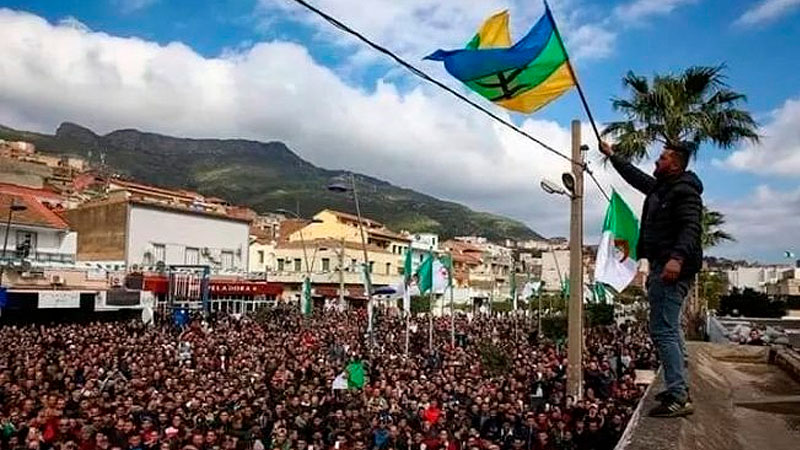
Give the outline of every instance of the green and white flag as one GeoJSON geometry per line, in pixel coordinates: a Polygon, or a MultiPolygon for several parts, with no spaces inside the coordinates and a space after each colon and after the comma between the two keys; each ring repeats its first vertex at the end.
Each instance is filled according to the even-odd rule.
{"type": "Polygon", "coordinates": [[[302,313],[305,317],[311,315],[313,307],[311,291],[311,283],[310,278],[306,277],[303,282],[302,287],[301,301],[302,309],[302,313]]]}
{"type": "Polygon", "coordinates": [[[406,313],[410,313],[411,309],[411,296],[410,287],[412,280],[412,250],[410,245],[406,252],[404,263],[404,271],[403,294],[403,309],[406,313]]]}
{"type": "Polygon", "coordinates": [[[424,295],[432,290],[435,293],[443,293],[446,288],[451,285],[450,276],[451,268],[451,264],[447,258],[443,261],[433,255],[433,253],[429,253],[428,255],[420,265],[417,271],[419,292],[424,295]]]}
{"type": "Polygon", "coordinates": [[[619,292],[625,289],[635,276],[637,271],[637,256],[636,251],[639,232],[639,221],[629,206],[615,190],[614,190],[606,213],[601,241],[598,248],[595,272],[595,281],[607,284],[619,292]]]}

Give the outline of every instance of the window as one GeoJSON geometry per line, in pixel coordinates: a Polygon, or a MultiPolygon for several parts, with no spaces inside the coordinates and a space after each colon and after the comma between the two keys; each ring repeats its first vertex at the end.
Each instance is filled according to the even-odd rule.
{"type": "Polygon", "coordinates": [[[166,250],[165,245],[161,244],[153,244],[153,254],[154,264],[160,262],[165,263],[166,254],[166,250]]]}
{"type": "Polygon", "coordinates": [[[263,250],[259,250],[258,253],[258,258],[259,264],[263,264],[264,262],[264,252],[263,250]]]}
{"type": "Polygon", "coordinates": [[[16,246],[17,252],[20,256],[24,258],[28,257],[31,252],[35,252],[37,247],[37,233],[30,231],[18,230],[16,233],[16,246]]]}
{"type": "Polygon", "coordinates": [[[351,259],[351,271],[358,271],[357,259],[351,259]]]}
{"type": "Polygon", "coordinates": [[[277,260],[277,269],[279,272],[283,272],[285,269],[285,264],[284,259],[280,258],[278,259],[277,260]]]}
{"type": "Polygon", "coordinates": [[[185,250],[185,254],[184,263],[188,265],[199,265],[199,249],[195,248],[187,247],[185,250]]]}
{"type": "Polygon", "coordinates": [[[295,258],[294,261],[294,271],[299,272],[302,270],[301,265],[301,259],[297,258],[295,258]]]}
{"type": "Polygon", "coordinates": [[[391,273],[391,263],[386,263],[386,269],[385,273],[388,275],[392,274],[391,273]]]}
{"type": "Polygon", "coordinates": [[[327,272],[330,271],[330,259],[328,258],[322,258],[322,270],[323,272],[327,272]]]}
{"type": "Polygon", "coordinates": [[[233,261],[234,261],[233,256],[233,251],[221,251],[221,265],[223,270],[231,270],[234,268],[233,261]]]}
{"type": "Polygon", "coordinates": [[[374,261],[369,261],[369,272],[370,274],[374,273],[374,261]]]}

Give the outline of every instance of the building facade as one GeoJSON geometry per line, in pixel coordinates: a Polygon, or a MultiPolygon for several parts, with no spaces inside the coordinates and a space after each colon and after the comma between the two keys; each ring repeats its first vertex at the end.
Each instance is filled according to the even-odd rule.
{"type": "Polygon", "coordinates": [[[249,220],[201,210],[196,210],[126,197],[116,198],[112,195],[106,200],[88,203],[66,212],[69,222],[78,232],[77,259],[107,266],[118,266],[130,269],[175,265],[208,265],[214,273],[245,273],[248,269],[249,247],[249,220]]]}

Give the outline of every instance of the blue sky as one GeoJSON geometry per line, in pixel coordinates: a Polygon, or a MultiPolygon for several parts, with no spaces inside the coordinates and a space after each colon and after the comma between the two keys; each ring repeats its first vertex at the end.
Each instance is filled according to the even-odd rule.
{"type": "MultiPolygon", "coordinates": [[[[186,136],[235,137],[285,140],[299,155],[322,166],[352,169],[480,209],[516,217],[548,235],[566,235],[566,205],[537,191],[538,178],[556,178],[564,167],[534,146],[500,129],[451,98],[411,76],[288,0],[233,0],[222,2],[195,0],[0,1],[0,50],[8,56],[0,64],[0,124],[51,131],[63,120],[75,121],[105,132],[124,126],[186,136]]],[[[738,241],[711,252],[720,255],[778,262],[784,249],[800,250],[793,223],[800,215],[800,126],[800,59],[796,56],[800,33],[800,0],[551,0],[551,5],[565,37],[596,118],[601,122],[617,119],[608,99],[623,94],[620,79],[629,70],[648,75],[679,70],[689,66],[726,64],[729,84],[750,97],[747,106],[763,126],[764,141],[758,146],[743,146],[727,152],[705,148],[695,165],[706,185],[706,201],[726,214],[738,241]]],[[[436,63],[420,61],[430,51],[464,45],[485,16],[505,7],[511,11],[513,36],[520,37],[543,11],[539,2],[516,0],[315,0],[311,1],[460,90],[436,63]]],[[[567,150],[569,119],[585,119],[576,94],[572,92],[532,117],[510,116],[519,126],[567,150]]],[[[604,206],[595,193],[587,198],[587,239],[594,239],[604,206]]],[[[614,184],[636,205],[642,199],[625,188],[615,174],[598,168],[603,184],[614,184]]]]}

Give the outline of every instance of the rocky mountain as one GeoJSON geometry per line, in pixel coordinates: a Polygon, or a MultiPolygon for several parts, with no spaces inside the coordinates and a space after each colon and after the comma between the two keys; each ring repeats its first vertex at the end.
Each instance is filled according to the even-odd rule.
{"type": "MultiPolygon", "coordinates": [[[[31,141],[42,152],[82,156],[95,166],[103,166],[116,173],[144,182],[175,188],[191,189],[206,195],[217,196],[236,204],[247,205],[262,213],[282,208],[294,210],[299,203],[301,215],[309,216],[325,207],[354,212],[352,197],[325,189],[332,180],[345,172],[324,169],[305,161],[281,142],[263,142],[235,139],[191,139],[172,137],[130,129],[118,130],[101,136],[86,128],[72,123],[62,123],[54,135],[22,131],[0,126],[0,139],[31,141]]],[[[541,238],[538,234],[521,222],[488,213],[474,211],[460,204],[444,201],[364,175],[355,174],[363,215],[382,221],[392,229],[416,232],[435,232],[446,238],[458,235],[482,235],[492,240],[541,238]]]]}

